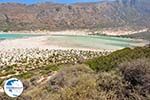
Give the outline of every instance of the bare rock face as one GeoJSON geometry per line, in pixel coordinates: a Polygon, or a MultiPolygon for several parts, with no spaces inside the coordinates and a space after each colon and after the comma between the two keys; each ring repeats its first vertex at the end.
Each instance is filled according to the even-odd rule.
{"type": "Polygon", "coordinates": [[[98,29],[105,28],[120,27],[129,26],[150,27],[150,2],[147,2],[147,0],[118,0],[114,1],[107,1],[92,3],[83,3],[73,4],[69,5],[63,4],[45,3],[41,4],[26,5],[22,4],[6,3],[1,3],[0,6],[0,30],[12,30],[16,31],[23,30],[55,30],[76,29],[87,29],[100,28],[98,29]]]}

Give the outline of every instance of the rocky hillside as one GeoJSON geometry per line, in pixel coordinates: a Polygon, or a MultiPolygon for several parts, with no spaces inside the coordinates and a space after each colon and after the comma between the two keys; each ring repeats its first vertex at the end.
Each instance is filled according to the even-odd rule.
{"type": "Polygon", "coordinates": [[[150,27],[150,1],[146,0],[117,0],[115,1],[107,1],[92,3],[82,3],[66,5],[67,4],[61,4],[47,3],[39,4],[27,5],[23,4],[5,3],[1,3],[0,6],[0,30],[2,31],[6,31],[33,30],[55,30],[76,29],[93,29],[114,28],[124,28],[122,27],[129,28],[133,28],[137,29],[141,28],[150,27]]]}

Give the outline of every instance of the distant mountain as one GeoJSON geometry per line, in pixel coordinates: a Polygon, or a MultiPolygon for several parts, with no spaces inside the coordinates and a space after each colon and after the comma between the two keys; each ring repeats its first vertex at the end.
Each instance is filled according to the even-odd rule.
{"type": "Polygon", "coordinates": [[[124,28],[146,28],[144,27],[150,28],[150,1],[148,0],[118,0],[114,1],[107,1],[92,3],[80,3],[68,5],[66,4],[61,4],[47,3],[28,5],[23,4],[7,3],[1,3],[0,6],[0,30],[5,31],[12,30],[16,31],[23,30],[55,30],[76,29],[95,29],[112,28],[116,28],[120,27],[124,28]]]}

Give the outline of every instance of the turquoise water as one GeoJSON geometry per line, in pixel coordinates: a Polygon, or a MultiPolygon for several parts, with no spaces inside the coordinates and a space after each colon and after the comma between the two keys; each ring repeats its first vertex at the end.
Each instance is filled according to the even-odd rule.
{"type": "Polygon", "coordinates": [[[15,39],[19,38],[30,37],[34,35],[26,34],[1,34],[0,32],[0,40],[11,39],[15,39]]]}
{"type": "Polygon", "coordinates": [[[126,47],[132,47],[137,46],[142,42],[134,39],[126,38],[117,37],[103,36],[96,36],[92,35],[86,36],[75,36],[69,35],[71,36],[65,35],[53,35],[55,36],[50,36],[48,40],[50,41],[48,43],[52,45],[58,45],[60,47],[65,47],[78,48],[95,49],[104,49],[108,50],[107,49],[111,50],[116,49],[120,49],[126,47]]]}

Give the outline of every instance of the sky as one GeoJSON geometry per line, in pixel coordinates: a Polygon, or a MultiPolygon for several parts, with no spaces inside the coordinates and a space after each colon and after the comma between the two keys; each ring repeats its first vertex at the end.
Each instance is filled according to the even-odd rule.
{"type": "Polygon", "coordinates": [[[0,3],[11,2],[15,3],[19,3],[32,4],[37,3],[48,2],[61,3],[67,3],[67,4],[81,2],[91,2],[102,1],[100,0],[0,0],[0,3]]]}

